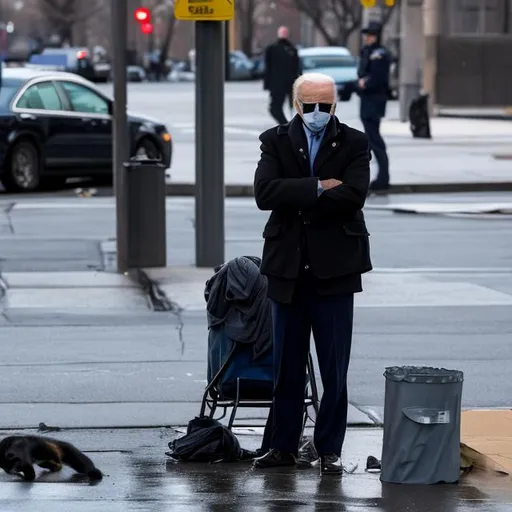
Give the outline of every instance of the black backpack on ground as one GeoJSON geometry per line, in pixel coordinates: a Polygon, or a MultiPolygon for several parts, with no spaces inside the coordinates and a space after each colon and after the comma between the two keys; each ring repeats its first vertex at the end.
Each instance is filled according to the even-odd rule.
{"type": "Polygon", "coordinates": [[[236,436],[226,427],[217,420],[205,417],[197,417],[189,422],[187,429],[187,433],[183,436],[169,443],[170,451],[165,453],[170,457],[176,461],[199,462],[233,462],[253,459],[256,455],[255,453],[242,449],[236,436]]]}

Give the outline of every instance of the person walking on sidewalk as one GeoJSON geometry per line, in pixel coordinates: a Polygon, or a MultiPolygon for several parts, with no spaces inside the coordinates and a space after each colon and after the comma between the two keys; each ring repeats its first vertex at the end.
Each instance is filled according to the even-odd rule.
{"type": "Polygon", "coordinates": [[[364,46],[361,51],[358,72],[359,79],[357,91],[360,96],[360,117],[366,133],[369,139],[371,149],[375,156],[379,168],[377,177],[370,185],[370,192],[386,192],[389,187],[389,161],[385,143],[380,133],[381,120],[385,115],[387,102],[389,94],[389,78],[391,59],[388,51],[380,44],[381,30],[381,24],[374,22],[370,22],[367,28],[362,30],[364,46]]]}
{"type": "Polygon", "coordinates": [[[288,122],[283,110],[283,104],[287,99],[291,110],[292,108],[292,90],[293,84],[296,79],[301,73],[301,67],[297,49],[289,40],[289,31],[287,27],[281,26],[278,30],[278,40],[266,48],[265,55],[264,89],[269,91],[270,95],[270,99],[269,112],[278,124],[285,124],[288,122]]]}
{"type": "Polygon", "coordinates": [[[371,270],[368,234],[362,210],[367,195],[370,177],[370,153],[368,139],[365,134],[342,123],[334,115],[336,104],[336,85],[330,76],[309,72],[296,80],[294,87],[294,106],[298,113],[289,124],[275,127],[261,134],[261,155],[254,177],[255,200],[259,210],[272,211],[262,234],[265,240],[260,271],[267,276],[268,294],[272,304],[274,347],[274,396],[272,410],[270,451],[253,462],[256,468],[266,468],[295,465],[302,429],[307,363],[311,332],[314,336],[324,390],[315,427],[314,444],[319,455],[321,474],[338,474],[342,472],[341,453],[346,431],[348,403],[347,382],[353,323],[354,294],[362,291],[361,274],[371,270]]]}

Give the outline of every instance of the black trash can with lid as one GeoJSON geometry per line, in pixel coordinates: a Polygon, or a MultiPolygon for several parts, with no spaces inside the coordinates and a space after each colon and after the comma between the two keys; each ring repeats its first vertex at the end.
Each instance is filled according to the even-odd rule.
{"type": "Polygon", "coordinates": [[[460,431],[463,372],[441,368],[404,366],[406,367],[387,367],[384,375],[386,379],[381,479],[382,482],[414,484],[456,483],[459,479],[460,471],[460,431]]]}
{"type": "Polygon", "coordinates": [[[128,212],[128,267],[132,269],[139,268],[166,267],[166,192],[165,175],[166,167],[158,160],[133,158],[123,164],[126,169],[128,212]]]}

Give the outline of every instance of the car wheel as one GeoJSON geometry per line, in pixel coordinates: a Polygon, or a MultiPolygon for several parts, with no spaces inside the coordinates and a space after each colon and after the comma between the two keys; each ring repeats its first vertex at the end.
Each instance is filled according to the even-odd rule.
{"type": "Polygon", "coordinates": [[[153,160],[162,160],[162,155],[156,144],[152,140],[145,138],[139,142],[135,151],[135,157],[138,159],[144,160],[148,159],[153,160]]]}
{"type": "Polygon", "coordinates": [[[19,142],[12,148],[5,174],[2,178],[3,185],[8,192],[28,192],[36,190],[40,184],[40,162],[39,153],[35,145],[27,139],[19,142]]]}

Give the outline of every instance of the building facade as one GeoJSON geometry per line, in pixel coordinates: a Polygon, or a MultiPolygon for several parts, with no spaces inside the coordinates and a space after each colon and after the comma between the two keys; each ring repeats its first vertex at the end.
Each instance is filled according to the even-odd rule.
{"type": "Polygon", "coordinates": [[[441,107],[505,107],[512,104],[512,0],[437,0],[438,32],[434,46],[437,60],[435,82],[435,104],[441,107]]]}

